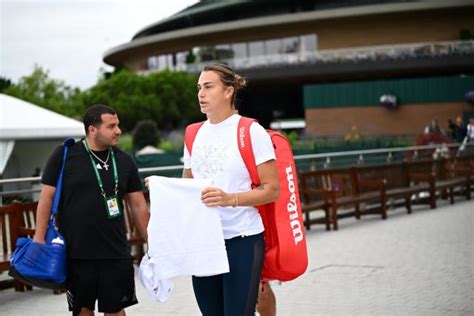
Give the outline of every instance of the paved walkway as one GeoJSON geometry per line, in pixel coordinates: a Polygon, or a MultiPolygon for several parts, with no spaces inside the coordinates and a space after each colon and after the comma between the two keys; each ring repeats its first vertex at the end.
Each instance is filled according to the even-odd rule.
{"type": "MultiPolygon", "coordinates": [[[[474,203],[458,199],[453,207],[441,200],[437,209],[431,210],[423,206],[415,206],[413,214],[409,215],[402,209],[390,210],[386,221],[382,221],[378,215],[368,215],[357,221],[351,218],[342,218],[338,232],[327,232],[320,225],[308,232],[309,267],[305,275],[295,281],[273,286],[278,301],[277,310],[278,315],[468,315],[474,315],[474,203]]],[[[53,295],[50,291],[36,289],[26,293],[17,293],[12,290],[0,290],[0,315],[68,315],[65,295],[53,295]]],[[[171,298],[163,304],[152,301],[141,286],[137,283],[137,294],[140,304],[127,309],[127,315],[199,315],[189,278],[180,278],[175,281],[175,290],[171,298]]]]}

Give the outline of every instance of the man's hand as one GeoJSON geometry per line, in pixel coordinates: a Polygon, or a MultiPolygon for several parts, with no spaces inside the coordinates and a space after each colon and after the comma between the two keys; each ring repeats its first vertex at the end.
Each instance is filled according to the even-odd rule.
{"type": "Polygon", "coordinates": [[[40,238],[36,236],[36,233],[33,239],[33,242],[40,243],[38,244],[42,244],[44,245],[46,243],[44,238],[40,238]]]}
{"type": "Polygon", "coordinates": [[[35,233],[33,241],[41,244],[45,244],[45,237],[50,217],[50,212],[53,202],[53,200],[56,189],[55,187],[47,185],[43,185],[38,203],[36,215],[36,224],[35,233]]]}
{"type": "Polygon", "coordinates": [[[131,209],[135,223],[141,235],[146,242],[148,238],[147,233],[147,228],[150,216],[149,209],[145,199],[142,191],[133,192],[127,193],[125,197],[131,209]]]}

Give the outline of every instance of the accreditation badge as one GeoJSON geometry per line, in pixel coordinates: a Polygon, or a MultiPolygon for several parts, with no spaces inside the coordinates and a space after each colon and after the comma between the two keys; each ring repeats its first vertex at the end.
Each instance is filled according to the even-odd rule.
{"type": "Polygon", "coordinates": [[[121,215],[120,209],[117,197],[115,194],[114,196],[108,197],[106,199],[106,206],[107,214],[109,219],[117,217],[121,215]]]}

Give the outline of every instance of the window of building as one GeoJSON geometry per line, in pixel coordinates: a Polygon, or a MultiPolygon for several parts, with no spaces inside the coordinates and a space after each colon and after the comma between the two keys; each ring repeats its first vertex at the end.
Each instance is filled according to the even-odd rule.
{"type": "Polygon", "coordinates": [[[265,41],[265,55],[278,55],[281,50],[282,44],[281,39],[271,39],[265,41]]]}
{"type": "Polygon", "coordinates": [[[302,46],[302,48],[303,46],[305,51],[313,52],[317,50],[317,35],[315,34],[309,34],[301,36],[301,40],[302,46]]]}
{"type": "Polygon", "coordinates": [[[294,53],[298,52],[299,48],[299,37],[288,37],[282,39],[282,48],[281,53],[285,54],[286,53],[294,53]]]}
{"type": "Polygon", "coordinates": [[[261,56],[264,55],[264,46],[262,41],[258,41],[254,42],[250,42],[249,45],[249,57],[261,56]]]}
{"type": "Polygon", "coordinates": [[[232,59],[234,56],[234,51],[232,50],[232,46],[229,44],[223,44],[219,45],[216,45],[215,48],[215,54],[216,60],[223,60],[232,59]]]}
{"type": "Polygon", "coordinates": [[[234,58],[245,58],[248,56],[247,51],[247,43],[233,43],[232,45],[233,55],[234,53],[234,58]]]}
{"type": "Polygon", "coordinates": [[[189,51],[183,51],[173,54],[169,54],[157,56],[150,56],[148,59],[148,69],[154,69],[158,70],[169,69],[186,69],[188,63],[201,62],[222,61],[241,66],[246,64],[249,58],[260,56],[273,56],[272,61],[278,61],[280,57],[276,55],[295,54],[304,54],[304,52],[315,52],[318,46],[316,34],[303,34],[303,35],[281,38],[273,38],[262,41],[244,42],[225,44],[220,44],[213,46],[194,47],[189,51]]]}
{"type": "Polygon", "coordinates": [[[188,52],[186,51],[182,52],[177,52],[176,55],[176,66],[182,66],[186,64],[186,57],[188,54],[188,52]]]}
{"type": "Polygon", "coordinates": [[[167,69],[167,68],[172,69],[173,67],[172,55],[170,54],[166,54],[168,55],[162,55],[158,56],[158,66],[156,69],[160,70],[167,69]]]}
{"type": "Polygon", "coordinates": [[[152,56],[148,57],[147,65],[149,70],[153,70],[158,68],[158,60],[157,56],[152,56]]]}

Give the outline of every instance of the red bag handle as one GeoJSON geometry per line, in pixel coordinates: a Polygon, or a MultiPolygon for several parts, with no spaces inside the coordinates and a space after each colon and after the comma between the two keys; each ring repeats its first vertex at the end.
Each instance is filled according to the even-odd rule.
{"type": "Polygon", "coordinates": [[[254,188],[261,184],[252,147],[252,144],[250,134],[250,127],[252,123],[257,122],[255,119],[245,117],[241,117],[239,121],[237,137],[238,147],[244,162],[249,173],[252,181],[252,188],[254,188]]]}
{"type": "Polygon", "coordinates": [[[200,122],[194,123],[187,126],[185,130],[185,145],[187,149],[190,156],[191,156],[192,149],[194,141],[196,137],[198,131],[204,123],[206,121],[202,121],[200,122]]]}

